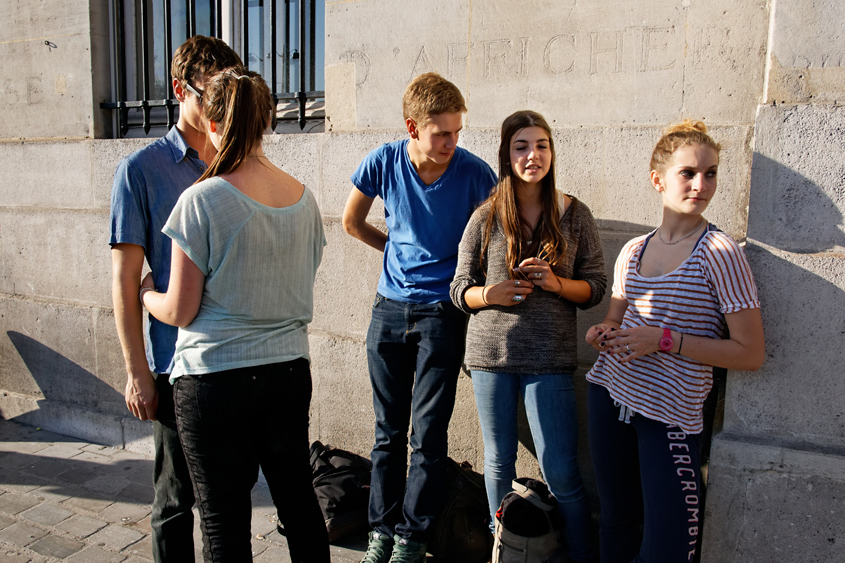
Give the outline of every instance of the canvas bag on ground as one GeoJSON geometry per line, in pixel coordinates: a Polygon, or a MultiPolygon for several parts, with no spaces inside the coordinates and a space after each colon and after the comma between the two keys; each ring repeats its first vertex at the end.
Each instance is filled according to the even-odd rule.
{"type": "Polygon", "coordinates": [[[535,479],[520,478],[513,481],[513,491],[505,496],[496,514],[495,535],[492,563],[561,563],[565,561],[562,540],[563,521],[557,507],[557,503],[545,484],[535,479]]]}

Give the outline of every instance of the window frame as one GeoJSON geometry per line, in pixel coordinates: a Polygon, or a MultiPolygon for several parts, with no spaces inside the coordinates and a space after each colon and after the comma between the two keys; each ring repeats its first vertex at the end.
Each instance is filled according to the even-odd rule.
{"type": "MultiPolygon", "coordinates": [[[[318,77],[317,54],[325,49],[325,32],[318,36],[317,6],[325,7],[325,0],[207,0],[209,32],[230,44],[248,66],[250,20],[258,18],[263,28],[260,37],[269,31],[269,38],[259,42],[259,55],[271,59],[269,73],[263,72],[276,106],[271,126],[275,132],[281,122],[284,132],[291,132],[290,124],[294,121],[302,132],[309,124],[308,131],[323,130],[325,126],[325,91],[316,89],[318,77]],[[290,41],[289,32],[297,24],[295,44],[290,41]],[[280,35],[277,23],[279,19],[284,19],[285,28],[280,35]],[[278,58],[284,61],[280,85],[278,58]],[[308,64],[303,64],[303,50],[308,58],[308,64]],[[259,8],[255,18],[249,11],[259,8]],[[298,66],[298,77],[290,68],[298,66]],[[283,6],[284,12],[280,18],[279,4],[283,6]]],[[[149,136],[151,131],[161,136],[178,121],[178,102],[173,96],[171,84],[170,59],[176,47],[173,43],[173,8],[181,3],[185,8],[186,38],[197,34],[197,0],[109,0],[112,101],[100,103],[101,109],[111,112],[112,137],[149,136]],[[160,96],[160,90],[153,93],[157,76],[154,66],[156,44],[152,28],[155,7],[163,9],[164,29],[162,51],[168,55],[164,65],[165,98],[160,96]]]]}

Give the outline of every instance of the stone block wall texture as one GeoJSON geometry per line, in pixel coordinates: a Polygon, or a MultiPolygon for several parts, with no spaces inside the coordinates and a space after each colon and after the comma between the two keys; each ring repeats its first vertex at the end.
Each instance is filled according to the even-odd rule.
{"type": "Polygon", "coordinates": [[[755,125],[749,201],[747,254],[759,286],[767,346],[767,361],[757,373],[730,373],[725,398],[724,431],[714,439],[704,531],[703,561],[840,561],[844,537],[841,518],[845,496],[845,411],[839,398],[845,393],[845,381],[842,377],[845,293],[845,108],[845,36],[840,32],[845,21],[845,4],[833,1],[808,2],[779,0],[771,17],[768,66],[763,104],[758,107],[755,125]]]}
{"type": "MultiPolygon", "coordinates": [[[[364,343],[382,256],[345,234],[339,221],[351,187],[349,176],[363,157],[379,144],[402,138],[401,94],[411,77],[435,69],[462,88],[469,109],[459,143],[495,166],[501,119],[518,108],[540,110],[554,127],[558,187],[586,202],[599,222],[609,276],[621,245],[660,223],[660,199],[648,182],[648,157],[665,124],[687,117],[703,119],[723,146],[718,194],[706,217],[743,241],[760,289],[767,340],[767,363],[756,373],[728,373],[722,432],[714,441],[704,536],[703,561],[836,560],[844,539],[838,522],[845,493],[845,414],[839,398],[844,390],[841,374],[844,296],[845,132],[845,9],[839,0],[652,0],[577,2],[573,0],[486,1],[326,0],[327,134],[268,136],[266,155],[313,190],[323,213],[328,243],[317,277],[311,339],[313,365],[312,438],[367,454],[373,443],[373,417],[364,343]]],[[[0,391],[0,415],[94,441],[150,451],[150,425],[128,417],[122,398],[125,375],[111,307],[108,212],[112,175],[119,160],[149,142],[142,139],[102,140],[109,117],[97,105],[110,96],[98,76],[108,76],[107,1],[22,0],[0,6],[0,76],[3,88],[0,127],[0,391]]],[[[450,435],[451,456],[482,467],[483,447],[469,377],[461,375],[450,435]]],[[[585,374],[597,355],[582,343],[576,380],[582,436],[579,459],[597,512],[586,431],[585,374]]],[[[520,427],[519,475],[540,475],[526,423],[520,427]]],[[[607,301],[579,316],[578,334],[604,317],[607,301]]],[[[376,201],[370,219],[383,228],[383,207],[376,201]]]]}
{"type": "Polygon", "coordinates": [[[0,138],[18,138],[25,139],[102,137],[108,122],[98,105],[109,97],[110,80],[108,30],[108,2],[104,0],[53,0],[0,2],[0,61],[0,83],[2,90],[0,105],[4,118],[0,124],[0,138]]]}

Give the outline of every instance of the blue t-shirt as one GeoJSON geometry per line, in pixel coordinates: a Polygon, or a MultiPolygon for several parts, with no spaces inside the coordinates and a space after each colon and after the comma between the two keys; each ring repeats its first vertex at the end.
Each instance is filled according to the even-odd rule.
{"type": "MultiPolygon", "coordinates": [[[[110,245],[126,243],[142,246],[154,277],[155,288],[163,292],[168,289],[171,261],[171,240],[160,232],[183,191],[196,182],[207,167],[196,151],[188,145],[177,129],[173,126],[166,136],[137,151],[120,162],[116,171],[112,190],[110,222],[110,245]]],[[[146,328],[146,354],[151,371],[158,373],[171,373],[178,328],[164,324],[150,315],[146,328]]]]}
{"type": "Polygon", "coordinates": [[[386,298],[409,303],[435,303],[450,300],[449,293],[457,262],[458,247],[465,227],[474,209],[487,198],[498,178],[488,164],[465,149],[457,147],[446,172],[429,186],[423,183],[409,157],[406,146],[410,142],[406,139],[385,144],[369,153],[351,177],[352,183],[367,197],[379,196],[384,201],[386,225],[389,231],[384,253],[383,266],[377,291],[386,298]]]}

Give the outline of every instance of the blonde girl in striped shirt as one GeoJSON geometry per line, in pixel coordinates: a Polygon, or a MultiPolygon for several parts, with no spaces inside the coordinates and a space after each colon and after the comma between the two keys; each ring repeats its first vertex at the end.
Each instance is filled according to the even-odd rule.
{"type": "Polygon", "coordinates": [[[602,353],[587,377],[589,381],[589,434],[601,506],[600,529],[601,559],[603,563],[670,563],[692,560],[700,529],[698,438],[703,428],[702,405],[712,386],[712,365],[737,370],[757,370],[765,356],[759,301],[751,270],[741,248],[732,238],[707,222],[702,215],[716,192],[720,146],[708,134],[704,123],[688,121],[668,127],[652,152],[650,180],[663,201],[663,221],[655,231],[627,242],[616,261],[612,298],[605,320],[587,330],[586,341],[602,353]]]}

